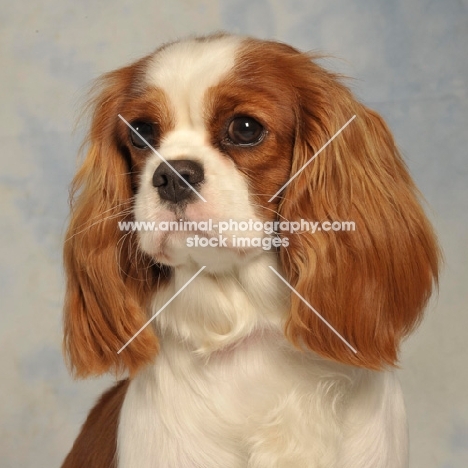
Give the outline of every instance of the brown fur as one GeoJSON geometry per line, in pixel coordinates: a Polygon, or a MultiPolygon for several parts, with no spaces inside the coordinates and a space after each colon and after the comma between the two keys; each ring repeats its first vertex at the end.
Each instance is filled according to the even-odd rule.
{"type": "MultiPolygon", "coordinates": [[[[397,149],[391,134],[381,117],[358,102],[335,74],[325,71],[308,56],[282,44],[248,39],[239,55],[236,71],[207,94],[207,122],[211,129],[212,141],[247,177],[253,202],[264,219],[317,221],[355,221],[356,232],[284,233],[291,244],[279,252],[282,267],[290,284],[359,351],[356,355],[325,326],[298,297],[291,295],[291,308],[285,328],[286,337],[298,347],[312,350],[325,358],[369,369],[379,369],[396,364],[400,341],[420,322],[424,307],[438,278],[439,249],[432,229],[420,205],[419,194],[397,149]],[[235,113],[253,115],[268,129],[267,138],[258,147],[249,149],[221,147],[218,140],[225,130],[222,124],[234,109],[235,113]],[[356,119],[271,203],[267,200],[318,151],[354,114],[356,119]]],[[[117,117],[130,102],[150,113],[151,117],[171,127],[171,112],[160,91],[144,89],[142,78],[147,58],[104,76],[101,93],[92,101],[94,112],[87,156],[73,182],[71,219],[64,250],[67,281],[64,348],[74,375],[83,376],[127,369],[131,374],[156,357],[159,343],[149,326],[119,356],[117,352],[146,322],[145,305],[160,281],[168,281],[169,270],[154,263],[140,251],[135,236],[118,232],[117,221],[132,219],[133,189],[143,166],[142,155],[126,145],[127,131],[117,117]],[[161,106],[154,107],[154,99],[144,100],[148,90],[154,93],[161,106]]],[[[117,420],[128,382],[123,382],[105,395],[92,412],[63,468],[87,466],[99,468],[113,466],[117,420]]]]}
{"type": "Polygon", "coordinates": [[[357,101],[338,75],[328,72],[314,62],[317,57],[301,53],[289,46],[272,42],[248,40],[240,52],[235,69],[216,87],[211,90],[208,100],[213,143],[230,156],[248,179],[251,196],[260,215],[266,220],[273,219],[295,221],[355,221],[356,232],[283,233],[289,240],[289,247],[280,250],[281,263],[291,285],[359,351],[355,355],[295,294],[291,295],[291,309],[284,333],[296,346],[308,348],[327,358],[356,366],[379,369],[396,363],[399,343],[418,323],[433,286],[437,283],[439,251],[433,231],[419,203],[419,194],[395,145],[392,135],[380,116],[357,101]],[[233,114],[254,116],[269,131],[265,139],[258,147],[239,148],[219,145],[223,116],[233,114]],[[286,181],[306,164],[314,155],[354,114],[356,119],[272,202],[267,201],[286,181]]]}
{"type": "MultiPolygon", "coordinates": [[[[213,143],[223,130],[219,125],[227,111],[254,114],[269,131],[268,138],[254,150],[231,148],[227,153],[248,178],[253,199],[265,219],[271,219],[278,209],[280,219],[319,221],[349,220],[356,222],[357,232],[324,232],[289,235],[290,245],[279,253],[287,279],[359,352],[355,355],[294,295],[285,334],[293,343],[310,348],[325,357],[354,365],[377,369],[396,362],[399,342],[418,322],[437,276],[439,251],[432,229],[419,204],[419,195],[387,127],[378,115],[357,102],[338,77],[315,64],[309,57],[284,44],[249,40],[240,52],[235,72],[208,95],[208,120],[212,127],[213,143]],[[281,193],[281,198],[269,203],[268,198],[293,174],[303,166],[353,114],[357,118],[281,193]]],[[[125,148],[124,126],[116,117],[137,102],[149,112],[142,78],[147,58],[132,65],[104,76],[104,89],[93,102],[95,111],[89,141],[89,152],[73,183],[73,193],[79,193],[72,205],[72,215],[64,252],[68,280],[65,313],[65,349],[73,370],[77,376],[127,369],[133,372],[155,357],[158,348],[156,338],[149,327],[118,356],[116,352],[144,324],[146,300],[158,281],[165,280],[169,273],[139,251],[133,234],[125,235],[117,230],[117,221],[132,218],[132,179],[125,156],[131,159],[131,169],[142,170],[134,149],[125,148]]],[[[171,112],[160,91],[152,90],[159,98],[160,105],[151,115],[171,125],[171,112]]]]}
{"type": "Polygon", "coordinates": [[[88,416],[70,452],[62,464],[62,468],[113,468],[117,467],[116,458],[118,420],[129,382],[128,380],[123,380],[105,393],[102,396],[88,416]]]}
{"type": "Polygon", "coordinates": [[[71,368],[76,376],[83,377],[93,374],[101,374],[110,370],[117,372],[127,369],[133,374],[142,365],[152,360],[158,351],[157,339],[149,326],[120,354],[116,353],[136,332],[146,321],[145,307],[148,295],[167,275],[167,270],[152,261],[141,252],[137,253],[137,242],[133,232],[127,234],[118,230],[118,221],[132,220],[133,186],[131,170],[133,166],[142,167],[131,160],[129,168],[129,150],[123,146],[118,136],[123,133],[125,125],[118,117],[119,113],[125,114],[126,102],[143,93],[140,82],[145,59],[133,65],[105,75],[99,84],[102,89],[91,102],[94,112],[88,144],[89,148],[87,155],[72,184],[71,197],[71,218],[64,247],[64,260],[67,279],[64,320],[64,349],[71,368]]]}

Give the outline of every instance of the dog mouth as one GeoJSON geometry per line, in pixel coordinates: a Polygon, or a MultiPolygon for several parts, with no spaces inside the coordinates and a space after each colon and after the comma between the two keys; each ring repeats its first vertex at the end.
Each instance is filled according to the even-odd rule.
{"type": "Polygon", "coordinates": [[[253,216],[227,213],[221,217],[213,207],[191,207],[190,203],[187,207],[173,206],[171,210],[165,209],[140,217],[152,221],[144,223],[147,232],[139,232],[139,242],[141,249],[152,257],[156,262],[172,266],[180,266],[190,264],[208,265],[225,263],[227,268],[233,265],[238,265],[263,253],[277,253],[279,249],[277,242],[279,238],[276,233],[266,228],[266,222],[257,216],[253,216]]]}

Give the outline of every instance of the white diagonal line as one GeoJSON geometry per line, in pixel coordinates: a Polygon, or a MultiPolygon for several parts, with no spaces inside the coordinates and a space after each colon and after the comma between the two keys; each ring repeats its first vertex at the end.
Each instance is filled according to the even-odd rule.
{"type": "Polygon", "coordinates": [[[356,115],[354,115],[325,143],[315,154],[314,154],[312,158],[307,161],[284,185],[267,201],[270,202],[286,187],[314,160],[341,132],[355,119],[356,115]]]}
{"type": "Polygon", "coordinates": [[[203,202],[206,202],[206,199],[186,180],[167,160],[154,148],[150,145],[148,141],[141,136],[130,124],[121,114],[118,114],[118,117],[146,144],[153,152],[155,154],[183,181],[203,202]]]}
{"type": "Polygon", "coordinates": [[[184,284],[182,288],[178,290],[176,294],[173,295],[171,299],[164,304],[133,336],[125,345],[120,348],[117,354],[119,354],[139,335],[150,323],[153,320],[177,297],[202,271],[206,268],[206,266],[202,266],[195,275],[194,275],[184,284]]]}
{"type": "Polygon", "coordinates": [[[268,266],[293,292],[295,294],[315,313],[317,317],[331,329],[350,349],[356,355],[358,352],[349,342],[345,340],[341,334],[325,319],[321,315],[310,303],[291,286],[272,266],[268,266]]]}

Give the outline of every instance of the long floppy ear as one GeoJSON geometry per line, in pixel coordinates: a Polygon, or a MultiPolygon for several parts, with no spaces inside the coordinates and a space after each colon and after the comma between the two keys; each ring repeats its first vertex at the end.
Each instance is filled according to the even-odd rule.
{"type": "Polygon", "coordinates": [[[138,67],[132,66],[108,74],[101,80],[99,93],[90,105],[95,109],[87,144],[89,148],[87,155],[72,184],[71,195],[71,218],[64,246],[64,261],[67,280],[64,315],[64,350],[74,375],[82,377],[92,374],[100,374],[110,370],[117,372],[127,370],[132,373],[153,358],[158,349],[157,340],[149,326],[118,355],[119,350],[140,328],[146,321],[145,303],[161,272],[138,249],[138,244],[133,232],[127,233],[119,231],[118,222],[132,219],[132,190],[128,164],[115,138],[115,126],[124,100],[138,67]]]}
{"type": "Polygon", "coordinates": [[[296,140],[293,158],[292,175],[300,170],[329,139],[355,114],[355,119],[322,151],[286,189],[279,209],[281,216],[291,221],[351,221],[355,223],[355,231],[318,231],[314,234],[308,233],[289,234],[289,247],[280,252],[283,268],[291,285],[357,350],[357,355],[344,343],[295,295],[291,295],[291,311],[286,327],[286,336],[298,346],[305,346],[325,357],[345,363],[378,370],[387,365],[395,365],[400,341],[417,325],[433,287],[437,282],[439,250],[433,231],[418,201],[419,195],[387,127],[379,115],[359,104],[335,76],[309,62],[307,73],[302,76],[296,140]]]}

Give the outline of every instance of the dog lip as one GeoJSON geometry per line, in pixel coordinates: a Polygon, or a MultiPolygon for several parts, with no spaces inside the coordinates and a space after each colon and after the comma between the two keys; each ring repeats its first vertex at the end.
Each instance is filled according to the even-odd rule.
{"type": "MultiPolygon", "coordinates": [[[[172,239],[180,239],[181,240],[197,236],[200,238],[212,239],[216,239],[223,236],[223,235],[213,231],[205,231],[197,229],[198,230],[176,231],[168,231],[164,233],[164,241],[161,250],[158,254],[162,255],[168,241],[172,239]]],[[[209,249],[217,249],[234,252],[242,258],[246,257],[259,250],[259,247],[255,246],[235,246],[228,242],[227,245],[223,245],[207,246],[202,248],[209,249]]],[[[184,245],[179,247],[172,245],[171,248],[175,250],[184,249],[184,245]]],[[[230,238],[229,240],[232,242],[232,238],[230,238]]],[[[190,249],[194,247],[186,247],[190,249]]]]}

